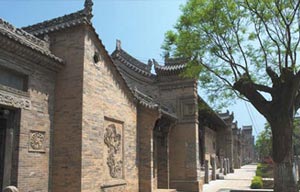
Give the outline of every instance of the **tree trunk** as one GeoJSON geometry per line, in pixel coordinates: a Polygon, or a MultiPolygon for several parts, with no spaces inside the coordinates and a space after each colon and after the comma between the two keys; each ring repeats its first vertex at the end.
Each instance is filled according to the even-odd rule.
{"type": "MultiPolygon", "coordinates": [[[[296,192],[297,190],[295,175],[293,173],[293,163],[288,162],[284,162],[278,163],[275,162],[274,169],[274,192],[296,192]]],[[[288,157],[286,158],[291,158],[289,157],[288,157]]]]}
{"type": "Polygon", "coordinates": [[[275,163],[274,166],[274,192],[297,192],[297,188],[295,175],[293,173],[293,158],[294,160],[293,151],[292,133],[293,131],[292,118],[287,117],[283,117],[281,114],[279,118],[278,116],[273,122],[270,122],[272,130],[273,152],[273,158],[275,163]]]}

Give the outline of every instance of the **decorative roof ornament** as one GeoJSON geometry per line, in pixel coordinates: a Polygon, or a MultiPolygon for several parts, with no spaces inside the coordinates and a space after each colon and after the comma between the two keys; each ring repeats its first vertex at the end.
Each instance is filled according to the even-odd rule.
{"type": "Polygon", "coordinates": [[[92,9],[93,5],[94,5],[92,0],[85,0],[84,7],[85,14],[87,15],[89,21],[90,19],[91,21],[92,16],[93,18],[92,9]]]}
{"type": "Polygon", "coordinates": [[[44,21],[36,24],[21,28],[31,34],[36,36],[40,36],[56,31],[76,26],[84,24],[87,24],[92,25],[91,18],[93,17],[92,10],[93,3],[92,0],[85,0],[84,7],[84,9],[82,9],[76,12],[66,15],[49,20],[44,21]]]}
{"type": "Polygon", "coordinates": [[[153,65],[153,61],[150,59],[149,58],[148,62],[147,66],[148,64],[148,69],[151,71],[153,65]]]}
{"type": "Polygon", "coordinates": [[[121,46],[121,40],[117,39],[116,42],[116,48],[117,50],[121,50],[122,49],[121,46]]]}
{"type": "Polygon", "coordinates": [[[159,66],[158,62],[154,59],[152,59],[154,66],[159,66]]]}

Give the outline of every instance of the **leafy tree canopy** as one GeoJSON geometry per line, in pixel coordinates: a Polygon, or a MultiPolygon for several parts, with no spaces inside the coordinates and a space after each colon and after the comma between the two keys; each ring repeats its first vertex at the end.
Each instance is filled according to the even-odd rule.
{"type": "MultiPolygon", "coordinates": [[[[210,94],[209,100],[212,101],[218,96],[218,101],[222,100],[227,102],[228,98],[239,97],[251,102],[264,116],[267,116],[265,112],[257,106],[274,98],[274,87],[290,78],[291,74],[300,76],[298,71],[299,67],[296,61],[300,38],[299,27],[299,0],[293,0],[191,0],[187,4],[181,7],[183,13],[175,26],[175,30],[166,32],[163,47],[165,57],[183,57],[191,59],[187,69],[185,75],[191,77],[197,77],[201,81],[200,86],[204,87],[210,94]],[[248,93],[240,87],[246,87],[248,93]],[[268,86],[273,83],[273,87],[268,86]]],[[[285,95],[294,98],[295,92],[291,95],[285,95]]]]}

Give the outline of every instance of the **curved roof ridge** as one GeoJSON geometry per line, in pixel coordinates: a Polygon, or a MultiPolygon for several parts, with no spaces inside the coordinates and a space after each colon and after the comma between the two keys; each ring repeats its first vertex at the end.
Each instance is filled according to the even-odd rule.
{"type": "Polygon", "coordinates": [[[151,77],[155,75],[151,73],[152,63],[151,59],[150,61],[149,59],[148,64],[146,64],[138,60],[129,54],[125,51],[121,49],[117,49],[112,53],[112,57],[115,58],[117,58],[119,61],[123,63],[131,69],[136,72],[144,76],[151,77]]]}
{"type": "Polygon", "coordinates": [[[44,55],[52,59],[57,62],[62,63],[64,61],[60,58],[51,53],[48,42],[44,41],[21,29],[15,27],[9,23],[0,18],[0,34],[19,43],[28,47],[31,49],[36,51],[43,55],[44,55]]]}
{"type": "Polygon", "coordinates": [[[91,18],[93,17],[92,10],[93,3],[92,0],[86,0],[84,5],[84,9],[59,17],[48,20],[35,24],[24,27],[22,27],[22,29],[36,36],[59,30],[66,28],[72,27],[81,24],[91,24],[91,18]]]}
{"type": "Polygon", "coordinates": [[[165,65],[161,65],[157,62],[154,60],[153,59],[154,67],[155,71],[157,75],[176,75],[180,73],[185,69],[187,65],[186,63],[180,64],[165,65]]]}
{"type": "Polygon", "coordinates": [[[176,114],[172,111],[166,106],[157,102],[150,96],[142,92],[136,88],[135,88],[131,90],[133,91],[135,97],[138,101],[139,103],[145,107],[152,109],[158,109],[159,112],[171,118],[176,120],[177,118],[176,114]]]}
{"type": "Polygon", "coordinates": [[[165,64],[166,66],[173,65],[178,65],[187,64],[189,60],[188,58],[178,57],[176,58],[165,58],[165,64]]]}

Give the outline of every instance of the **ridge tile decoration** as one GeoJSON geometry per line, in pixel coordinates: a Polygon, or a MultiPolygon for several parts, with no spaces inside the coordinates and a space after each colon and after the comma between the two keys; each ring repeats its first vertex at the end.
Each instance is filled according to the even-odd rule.
{"type": "Polygon", "coordinates": [[[149,59],[147,64],[146,64],[136,59],[129,54],[125,51],[121,49],[118,49],[112,53],[112,58],[115,60],[119,60],[119,61],[127,66],[134,71],[140,74],[148,77],[152,77],[155,76],[151,73],[152,65],[153,67],[153,62],[150,60],[149,59]]]}
{"type": "Polygon", "coordinates": [[[29,42],[33,45],[39,47],[44,50],[49,52],[49,47],[48,43],[23,30],[15,27],[9,23],[0,18],[0,28],[3,33],[4,33],[4,29],[7,33],[9,32],[14,34],[18,36],[24,40],[29,42]]]}
{"type": "Polygon", "coordinates": [[[29,151],[32,152],[40,152],[44,153],[45,151],[45,131],[40,131],[30,130],[29,137],[29,151]]]}
{"type": "Polygon", "coordinates": [[[104,136],[104,142],[108,149],[107,158],[107,165],[109,169],[109,173],[112,178],[118,179],[122,179],[123,177],[123,136],[123,126],[121,123],[111,122],[107,121],[108,126],[106,126],[106,128],[104,136]]]}
{"type": "Polygon", "coordinates": [[[17,28],[0,18],[0,45],[6,48],[13,45],[15,45],[10,42],[10,40],[17,42],[22,46],[27,46],[25,47],[32,49],[30,50],[36,51],[43,55],[44,55],[61,64],[63,63],[63,60],[53,55],[49,49],[49,42],[44,41],[38,38],[22,29],[17,28]],[[6,38],[2,38],[2,36],[4,37],[6,38]]]}
{"type": "Polygon", "coordinates": [[[86,0],[84,5],[84,9],[80,10],[76,12],[59,17],[53,19],[47,20],[43,22],[28,26],[21,28],[24,30],[36,36],[46,34],[50,32],[57,31],[63,29],[68,28],[82,24],[91,24],[91,20],[93,16],[92,12],[93,2],[90,0],[86,0]]]}

